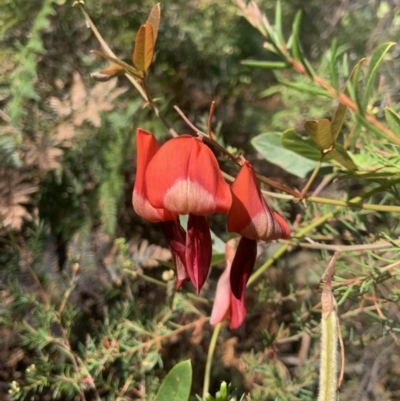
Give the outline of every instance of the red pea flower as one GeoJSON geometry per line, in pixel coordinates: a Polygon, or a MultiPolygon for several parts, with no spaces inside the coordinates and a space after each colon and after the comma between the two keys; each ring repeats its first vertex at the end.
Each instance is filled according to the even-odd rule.
{"type": "Polygon", "coordinates": [[[230,207],[232,198],[229,186],[224,180],[220,171],[217,160],[211,150],[200,140],[189,135],[183,135],[168,141],[160,147],[152,135],[144,130],[138,130],[138,170],[133,197],[134,207],[138,214],[150,221],[168,222],[161,224],[172,251],[177,272],[177,282],[178,288],[188,275],[198,293],[207,278],[211,260],[212,243],[206,215],[217,212],[222,213],[227,213],[230,207]],[[189,214],[188,229],[186,233],[180,225],[177,215],[189,214]]]}
{"type": "Polygon", "coordinates": [[[229,232],[236,232],[249,239],[269,241],[281,238],[287,238],[290,234],[290,230],[284,219],[277,213],[270,210],[263,197],[260,190],[251,164],[246,160],[232,185],[232,206],[229,212],[227,225],[229,232]]]}
{"type": "Polygon", "coordinates": [[[245,290],[247,282],[253,268],[255,262],[257,250],[256,241],[245,238],[241,238],[235,255],[236,239],[229,240],[226,244],[225,256],[226,258],[226,267],[218,282],[215,298],[210,320],[210,324],[214,325],[230,317],[230,329],[235,329],[239,327],[244,320],[246,315],[245,298],[245,290]],[[237,269],[238,265],[244,272],[237,284],[238,296],[234,295],[231,286],[230,277],[233,269],[237,269]],[[243,261],[243,255],[247,256],[243,261]]]}
{"type": "Polygon", "coordinates": [[[212,248],[212,243],[208,223],[205,216],[216,212],[227,213],[231,205],[232,198],[229,186],[224,180],[220,171],[217,160],[212,152],[200,139],[187,135],[182,135],[166,142],[152,158],[147,167],[145,178],[147,186],[147,198],[153,207],[164,209],[176,214],[183,215],[189,214],[188,229],[186,235],[185,264],[187,273],[198,293],[206,280],[211,262],[212,248]]]}
{"type": "Polygon", "coordinates": [[[230,282],[232,292],[237,299],[241,299],[244,295],[245,286],[253,269],[255,261],[254,250],[257,240],[269,241],[281,238],[287,238],[290,234],[290,230],[285,220],[277,213],[270,210],[263,197],[259,188],[253,168],[249,162],[245,161],[240,170],[232,186],[232,206],[229,212],[227,225],[229,232],[238,232],[242,237],[231,269],[230,282]]]}
{"type": "Polygon", "coordinates": [[[154,223],[159,222],[170,247],[176,269],[177,285],[178,289],[188,277],[186,270],[185,250],[186,244],[186,234],[179,222],[178,215],[163,208],[154,208],[147,199],[147,187],[145,179],[145,172],[150,161],[160,147],[154,136],[149,132],[139,128],[136,133],[137,151],[137,163],[135,183],[132,198],[133,208],[138,215],[147,220],[154,223]]]}

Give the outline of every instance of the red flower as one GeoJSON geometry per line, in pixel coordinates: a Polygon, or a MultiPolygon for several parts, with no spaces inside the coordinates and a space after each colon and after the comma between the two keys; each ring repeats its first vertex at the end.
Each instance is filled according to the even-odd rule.
{"type": "Polygon", "coordinates": [[[230,285],[233,296],[239,301],[244,300],[245,287],[253,269],[256,257],[256,241],[259,240],[269,241],[280,238],[287,238],[290,234],[290,230],[284,219],[278,214],[270,210],[263,197],[259,188],[253,168],[247,160],[241,168],[232,186],[232,206],[229,212],[228,219],[228,231],[238,233],[242,236],[231,268],[230,277],[230,285]]]}
{"type": "Polygon", "coordinates": [[[153,223],[160,222],[161,227],[170,247],[176,269],[177,283],[177,288],[179,288],[188,276],[185,268],[186,264],[185,258],[186,236],[185,230],[180,226],[178,215],[162,208],[154,208],[147,199],[147,187],[145,179],[145,172],[150,161],[155,154],[159,150],[160,146],[152,134],[149,132],[139,128],[136,133],[137,151],[137,161],[136,176],[132,199],[134,209],[139,216],[153,223]]]}
{"type": "Polygon", "coordinates": [[[232,200],[229,186],[224,180],[220,171],[217,160],[212,152],[200,139],[187,135],[182,135],[166,142],[154,156],[148,166],[146,173],[146,180],[148,184],[147,195],[150,202],[155,208],[165,208],[171,212],[183,215],[191,213],[198,216],[205,216],[216,212],[221,213],[228,213],[232,200]]]}
{"type": "Polygon", "coordinates": [[[260,190],[252,167],[247,160],[241,168],[232,186],[232,205],[228,217],[228,232],[236,232],[247,239],[270,241],[275,239],[286,238],[290,235],[290,230],[284,219],[278,214],[270,210],[263,197],[260,190]]]}
{"type": "Polygon", "coordinates": [[[207,277],[211,261],[212,245],[208,224],[205,216],[214,212],[227,213],[230,207],[232,198],[229,186],[224,180],[220,171],[217,160],[211,151],[201,140],[188,135],[184,135],[170,140],[160,147],[152,135],[146,131],[138,130],[138,157],[137,180],[134,191],[133,200],[134,207],[138,214],[151,222],[172,220],[172,222],[162,223],[163,230],[171,248],[177,270],[177,287],[186,279],[185,272],[199,292],[207,277]],[[178,214],[182,215],[189,214],[188,227],[186,234],[178,221],[178,214]]]}
{"type": "Polygon", "coordinates": [[[226,259],[226,267],[218,282],[212,313],[211,314],[210,323],[214,325],[230,317],[230,329],[235,329],[239,327],[244,320],[246,315],[245,300],[245,290],[248,279],[249,278],[255,262],[257,250],[256,241],[245,238],[241,238],[235,255],[235,249],[236,239],[231,240],[226,243],[226,249],[225,253],[226,259]],[[235,281],[237,293],[234,295],[231,286],[231,280],[232,272],[239,268],[242,272],[239,280],[235,281]]]}

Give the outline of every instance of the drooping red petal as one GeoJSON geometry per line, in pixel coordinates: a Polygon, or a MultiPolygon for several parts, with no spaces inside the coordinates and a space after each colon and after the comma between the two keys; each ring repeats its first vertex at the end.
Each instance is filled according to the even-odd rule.
{"type": "Polygon", "coordinates": [[[188,274],[198,294],[206,279],[210,268],[212,252],[212,244],[210,232],[206,217],[189,214],[186,238],[186,265],[188,274]]]}
{"type": "Polygon", "coordinates": [[[137,151],[137,161],[136,176],[132,198],[133,207],[136,213],[143,218],[151,222],[158,222],[168,220],[173,220],[177,219],[177,215],[162,208],[154,208],[147,199],[147,184],[145,178],[145,174],[148,164],[157,152],[160,147],[153,135],[149,132],[139,128],[136,133],[137,151]]]}
{"type": "Polygon", "coordinates": [[[232,264],[235,257],[236,239],[232,239],[226,243],[226,248],[225,252],[226,258],[226,267],[223,273],[218,280],[217,288],[210,320],[210,323],[214,325],[230,317],[230,329],[235,329],[239,327],[244,320],[246,315],[245,300],[245,284],[238,299],[234,296],[231,289],[230,279],[232,270],[232,264]]]}
{"type": "Polygon", "coordinates": [[[252,166],[246,161],[241,168],[232,186],[232,205],[228,215],[228,222],[227,224],[229,232],[237,232],[242,236],[250,239],[259,240],[270,241],[274,239],[286,238],[291,234],[288,226],[284,219],[275,212],[271,211],[265,201],[258,186],[252,166]]]}
{"type": "Polygon", "coordinates": [[[231,291],[236,298],[244,303],[244,295],[247,282],[253,270],[257,254],[257,241],[243,237],[240,240],[235,257],[232,263],[230,278],[231,291]]]}
{"type": "Polygon", "coordinates": [[[211,150],[200,140],[189,135],[182,135],[166,142],[159,150],[149,163],[146,173],[146,180],[149,184],[147,190],[147,194],[150,202],[154,207],[167,209],[175,213],[183,215],[191,213],[199,216],[203,216],[217,212],[222,213],[227,213],[231,205],[232,198],[228,184],[224,180],[220,171],[217,160],[211,150]]]}
{"type": "Polygon", "coordinates": [[[177,282],[176,283],[176,287],[178,290],[181,286],[188,278],[186,266],[186,232],[180,224],[179,219],[174,221],[169,221],[161,222],[160,225],[166,239],[170,247],[173,258],[176,271],[177,282]]]}
{"type": "Polygon", "coordinates": [[[243,291],[243,293],[240,299],[237,299],[233,294],[233,293],[230,294],[231,302],[231,310],[230,323],[229,328],[231,329],[235,329],[239,327],[243,322],[246,316],[245,297],[245,291],[243,291]]]}

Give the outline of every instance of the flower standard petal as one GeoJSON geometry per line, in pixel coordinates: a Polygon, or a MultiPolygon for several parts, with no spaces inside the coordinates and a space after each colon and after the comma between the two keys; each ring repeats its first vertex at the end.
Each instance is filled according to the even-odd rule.
{"type": "Polygon", "coordinates": [[[206,217],[189,214],[186,238],[186,266],[189,277],[195,287],[198,295],[207,277],[211,262],[212,250],[212,242],[208,223],[206,217]]]}
{"type": "Polygon", "coordinates": [[[163,208],[154,208],[148,200],[147,193],[147,184],[145,178],[145,173],[149,163],[159,149],[160,147],[153,135],[149,132],[139,128],[136,133],[137,149],[137,161],[136,176],[132,199],[133,207],[137,214],[143,218],[151,222],[157,222],[177,219],[177,215],[163,208]]]}
{"type": "Polygon", "coordinates": [[[189,135],[182,135],[166,142],[154,156],[148,166],[146,173],[146,180],[148,184],[147,192],[150,203],[157,208],[164,208],[174,213],[185,215],[191,213],[199,216],[203,216],[217,212],[222,213],[227,213],[230,207],[232,199],[228,184],[224,180],[220,171],[217,160],[211,150],[200,140],[189,135]]]}
{"type": "Polygon", "coordinates": [[[290,233],[289,227],[283,218],[276,213],[271,211],[265,201],[258,186],[254,172],[252,167],[247,160],[241,168],[232,186],[232,205],[228,215],[228,231],[238,233],[244,237],[251,239],[268,241],[280,238],[287,238],[290,233]]]}

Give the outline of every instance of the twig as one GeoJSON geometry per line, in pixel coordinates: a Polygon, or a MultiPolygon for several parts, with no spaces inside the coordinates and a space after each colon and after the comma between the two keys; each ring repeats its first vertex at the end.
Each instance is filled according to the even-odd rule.
{"type": "Polygon", "coordinates": [[[211,103],[210,108],[208,120],[208,127],[207,131],[208,137],[212,139],[212,123],[215,107],[215,102],[214,99],[211,103]]]}

